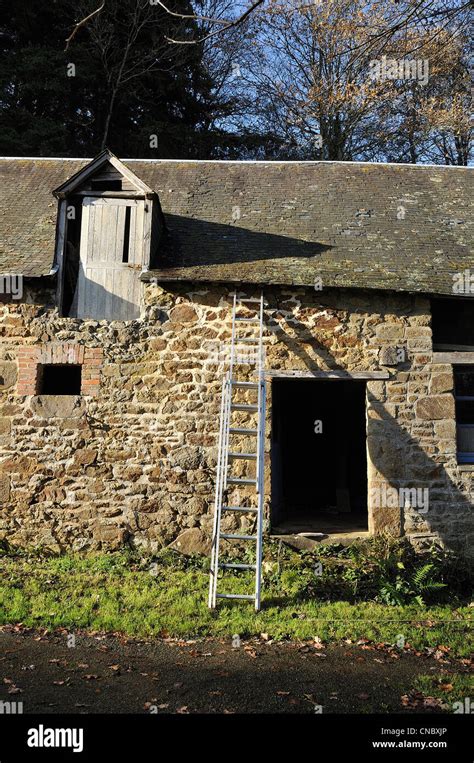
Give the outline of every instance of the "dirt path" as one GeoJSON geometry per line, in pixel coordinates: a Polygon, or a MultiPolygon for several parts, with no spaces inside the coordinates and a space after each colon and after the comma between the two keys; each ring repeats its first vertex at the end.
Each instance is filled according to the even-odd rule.
{"type": "Polygon", "coordinates": [[[34,632],[20,632],[4,629],[0,634],[0,700],[23,702],[23,713],[202,712],[258,712],[315,713],[315,705],[322,705],[325,712],[402,712],[410,709],[403,705],[401,697],[411,689],[417,675],[450,670],[431,658],[390,652],[363,646],[333,646],[321,649],[299,644],[283,644],[248,641],[235,648],[228,642],[213,640],[192,641],[132,641],[110,636],[76,635],[76,645],[68,649],[66,633],[40,635],[34,632]]]}

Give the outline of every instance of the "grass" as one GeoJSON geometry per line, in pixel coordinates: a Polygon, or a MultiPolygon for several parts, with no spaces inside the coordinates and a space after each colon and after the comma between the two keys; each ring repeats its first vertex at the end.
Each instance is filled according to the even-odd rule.
{"type": "Polygon", "coordinates": [[[474,676],[462,673],[440,673],[431,675],[419,675],[415,680],[413,687],[415,691],[419,691],[425,696],[431,696],[450,704],[457,702],[463,703],[465,699],[473,697],[474,693],[474,676]]]}
{"type": "MultiPolygon", "coordinates": [[[[356,596],[338,596],[335,574],[326,582],[333,600],[324,600],[324,576],[317,581],[322,595],[314,587],[314,558],[272,550],[264,568],[262,612],[254,613],[251,603],[221,602],[216,612],[207,609],[208,561],[200,559],[186,559],[170,551],[163,552],[152,559],[142,559],[130,552],[52,557],[9,551],[0,556],[0,624],[21,623],[29,627],[59,628],[119,632],[136,637],[170,636],[183,637],[227,637],[237,634],[243,638],[265,633],[275,640],[288,639],[301,640],[319,638],[326,643],[347,639],[354,641],[362,639],[393,644],[402,636],[406,644],[417,650],[443,645],[449,647],[451,656],[468,656],[472,651],[472,609],[459,598],[425,606],[413,603],[402,606],[388,606],[375,600],[358,601],[356,596]]],[[[229,575],[226,591],[232,593],[252,591],[252,578],[246,573],[229,575]]],[[[346,562],[343,573],[353,587],[353,573],[348,575],[346,562]]],[[[321,553],[328,558],[324,563],[330,567],[327,549],[321,553]]],[[[348,582],[345,578],[342,582],[344,592],[348,582]]]]}

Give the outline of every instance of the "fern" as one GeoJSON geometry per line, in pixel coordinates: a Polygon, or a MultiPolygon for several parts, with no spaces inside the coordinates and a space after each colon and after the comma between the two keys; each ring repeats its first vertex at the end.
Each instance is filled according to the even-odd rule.
{"type": "Polygon", "coordinates": [[[412,586],[415,592],[420,596],[423,594],[428,594],[446,587],[446,584],[440,581],[435,580],[430,576],[434,567],[433,563],[429,563],[424,565],[415,572],[412,577],[412,586]]]}
{"type": "MultiPolygon", "coordinates": [[[[382,601],[393,606],[414,603],[420,606],[425,606],[425,599],[427,595],[446,587],[445,583],[433,579],[432,574],[435,567],[432,563],[427,563],[415,571],[408,579],[401,576],[397,575],[394,583],[386,579],[382,579],[379,595],[382,601]]],[[[396,566],[403,571],[405,569],[403,564],[400,563],[396,566]]]]}

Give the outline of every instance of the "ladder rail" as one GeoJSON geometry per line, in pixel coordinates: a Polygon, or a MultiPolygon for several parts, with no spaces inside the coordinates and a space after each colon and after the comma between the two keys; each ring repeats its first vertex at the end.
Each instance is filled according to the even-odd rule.
{"type": "Polygon", "coordinates": [[[226,484],[226,478],[228,466],[228,450],[230,411],[231,391],[229,375],[225,375],[223,383],[223,394],[222,407],[223,411],[222,422],[223,424],[220,457],[219,493],[216,486],[216,520],[214,546],[213,562],[211,574],[212,592],[210,595],[210,607],[214,608],[216,604],[217,582],[219,566],[219,546],[221,519],[221,509],[223,501],[223,495],[226,484]]]}
{"type": "MultiPolygon", "coordinates": [[[[233,296],[232,313],[232,327],[229,370],[223,379],[214,511],[213,536],[211,550],[211,565],[208,603],[210,608],[215,608],[218,598],[253,600],[256,612],[260,610],[263,533],[264,457],[265,420],[266,406],[265,365],[263,339],[264,305],[263,292],[259,299],[238,299],[236,291],[233,296]],[[249,511],[257,512],[256,536],[251,536],[241,533],[221,533],[222,511],[227,509],[223,502],[225,490],[232,484],[255,484],[257,507],[249,507],[249,511]],[[236,356],[236,345],[240,342],[235,329],[238,320],[248,323],[259,323],[258,338],[241,337],[248,343],[254,343],[258,354],[254,359],[257,382],[244,382],[234,379],[234,369],[239,360],[236,356]],[[229,460],[240,456],[234,452],[230,453],[230,438],[232,434],[244,435],[250,434],[256,437],[256,450],[255,454],[241,454],[242,458],[252,455],[256,464],[255,479],[229,477],[229,460]],[[218,574],[220,569],[255,569],[255,593],[251,595],[221,594],[217,592],[218,574]],[[220,540],[227,537],[239,539],[256,541],[255,556],[255,565],[233,563],[219,564],[220,540]],[[247,427],[232,426],[232,410],[256,412],[258,421],[255,431],[247,427]],[[233,389],[239,386],[257,390],[257,405],[233,403],[233,389]],[[247,319],[237,315],[238,306],[246,303],[258,303],[258,318],[247,319]]],[[[239,511],[246,507],[228,507],[239,511]]]]}
{"type": "Polygon", "coordinates": [[[257,499],[258,504],[256,533],[257,537],[256,556],[255,597],[255,610],[260,611],[261,583],[262,550],[263,510],[263,450],[264,442],[263,437],[265,425],[265,386],[263,374],[263,294],[262,292],[259,307],[260,319],[258,345],[258,397],[257,446],[257,462],[256,467],[257,499]]]}
{"type": "Polygon", "coordinates": [[[220,528],[222,515],[221,511],[223,495],[227,485],[227,479],[229,463],[228,455],[229,451],[230,426],[231,412],[232,389],[231,382],[231,376],[229,372],[226,379],[225,392],[225,400],[224,413],[225,419],[223,449],[224,453],[222,462],[221,485],[221,492],[219,509],[218,532],[216,544],[214,584],[213,607],[217,606],[216,605],[217,583],[218,579],[220,543],[219,542],[221,533],[220,528]]]}
{"type": "Polygon", "coordinates": [[[229,372],[230,380],[232,380],[233,376],[233,372],[235,357],[235,348],[236,326],[237,300],[237,294],[238,293],[234,292],[233,300],[232,315],[232,324],[231,347],[230,364],[230,368],[229,372]]]}
{"type": "Polygon", "coordinates": [[[223,454],[223,450],[222,446],[224,434],[225,420],[225,397],[226,377],[224,376],[222,383],[220,419],[220,424],[218,446],[218,457],[216,475],[213,533],[212,539],[211,554],[210,580],[209,587],[209,607],[213,607],[214,595],[214,584],[216,575],[215,568],[215,556],[218,543],[220,518],[220,512],[219,508],[222,500],[221,481],[221,473],[223,454]]]}
{"type": "Polygon", "coordinates": [[[265,382],[263,379],[260,386],[261,404],[261,415],[259,418],[258,468],[257,479],[258,506],[257,517],[257,528],[256,533],[257,537],[256,554],[255,606],[255,611],[260,611],[262,558],[263,548],[263,519],[264,497],[264,443],[265,429],[266,395],[265,382]]]}

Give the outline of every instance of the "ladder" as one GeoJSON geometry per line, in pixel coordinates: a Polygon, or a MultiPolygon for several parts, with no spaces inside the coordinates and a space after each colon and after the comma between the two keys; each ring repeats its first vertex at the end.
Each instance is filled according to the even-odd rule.
{"type": "Polygon", "coordinates": [[[254,601],[256,611],[260,610],[262,551],[264,452],[265,415],[266,395],[263,349],[264,299],[262,294],[259,299],[239,298],[234,293],[232,315],[232,331],[230,353],[230,369],[223,379],[222,390],[213,535],[212,541],[209,598],[209,607],[214,610],[217,599],[239,599],[254,601]],[[253,594],[234,594],[217,592],[220,571],[249,569],[255,571],[255,589],[253,594]],[[235,563],[220,563],[220,539],[250,542],[255,548],[255,564],[235,563]],[[255,534],[223,533],[221,529],[222,514],[231,511],[241,515],[253,514],[255,521],[255,534]],[[227,491],[238,485],[249,486],[255,490],[256,506],[228,505],[227,491]],[[232,476],[232,463],[239,460],[255,465],[255,476],[238,477],[232,476]],[[254,381],[239,379],[238,367],[250,363],[255,364],[254,381]],[[236,401],[239,390],[249,391],[254,400],[251,404],[236,401]],[[233,419],[234,412],[250,416],[249,423],[244,426],[237,425],[233,419]],[[254,446],[247,453],[237,446],[241,437],[250,439],[254,446]],[[254,329],[253,336],[238,334],[241,329],[254,329]],[[244,356],[240,347],[247,351],[244,356]],[[248,312],[242,315],[243,308],[248,312]]]}

